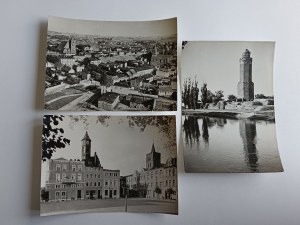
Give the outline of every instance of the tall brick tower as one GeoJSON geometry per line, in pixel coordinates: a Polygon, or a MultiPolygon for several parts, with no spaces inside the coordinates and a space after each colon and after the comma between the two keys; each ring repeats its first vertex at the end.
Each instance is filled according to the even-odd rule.
{"type": "Polygon", "coordinates": [[[238,88],[237,86],[238,92],[238,98],[241,98],[247,101],[253,100],[254,98],[254,84],[252,81],[252,59],[250,56],[251,53],[250,52],[247,48],[244,53],[243,51],[242,58],[240,58],[240,80],[238,83],[238,88]]]}

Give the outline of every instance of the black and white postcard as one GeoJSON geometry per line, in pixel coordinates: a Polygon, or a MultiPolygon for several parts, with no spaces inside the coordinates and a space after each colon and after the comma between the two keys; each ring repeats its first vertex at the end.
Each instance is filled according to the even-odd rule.
{"type": "Polygon", "coordinates": [[[176,137],[176,116],[69,116],[45,115],[43,119],[42,148],[42,165],[40,203],[42,216],[72,213],[97,212],[122,212],[178,214],[177,158],[176,137]]]}
{"type": "Polygon", "coordinates": [[[283,171],[276,138],[273,85],[273,65],[275,42],[270,42],[188,41],[183,41],[181,85],[182,97],[182,126],[185,172],[279,172],[283,171]]]}
{"type": "Polygon", "coordinates": [[[175,111],[177,106],[177,18],[163,20],[130,22],[92,21],[49,17],[48,26],[45,80],[45,109],[50,110],[85,111],[175,111]]]}

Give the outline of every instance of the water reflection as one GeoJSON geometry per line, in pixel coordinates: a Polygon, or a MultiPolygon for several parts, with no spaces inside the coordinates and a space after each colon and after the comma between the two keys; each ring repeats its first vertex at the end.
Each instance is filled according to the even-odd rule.
{"type": "Polygon", "coordinates": [[[192,146],[196,141],[197,147],[199,144],[200,131],[199,128],[198,119],[197,117],[189,116],[187,118],[186,116],[183,124],[183,128],[185,133],[185,140],[186,144],[192,146]]]}
{"type": "Polygon", "coordinates": [[[248,119],[239,120],[235,119],[217,118],[202,116],[183,116],[183,133],[185,149],[184,150],[186,172],[252,172],[275,171],[281,171],[282,169],[276,141],[275,126],[275,122],[265,121],[256,121],[248,119]],[[259,133],[259,138],[257,137],[259,133]]]}
{"type": "Polygon", "coordinates": [[[256,123],[255,121],[247,120],[239,120],[239,131],[243,142],[243,146],[245,154],[245,160],[251,172],[258,172],[258,155],[256,147],[256,134],[257,136],[256,127],[256,123]]]}
{"type": "Polygon", "coordinates": [[[213,118],[205,116],[204,117],[190,116],[186,116],[183,123],[183,127],[185,134],[185,143],[192,146],[195,142],[197,146],[198,144],[199,146],[200,139],[199,139],[201,134],[200,133],[199,124],[199,120],[202,120],[202,139],[208,146],[209,142],[209,132],[208,128],[210,128],[216,125],[217,126],[221,128],[228,123],[226,118],[213,118]]]}

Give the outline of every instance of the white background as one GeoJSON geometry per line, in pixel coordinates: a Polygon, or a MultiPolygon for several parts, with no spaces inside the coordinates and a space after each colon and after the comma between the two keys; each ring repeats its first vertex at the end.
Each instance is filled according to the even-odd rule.
{"type": "Polygon", "coordinates": [[[34,0],[22,1],[2,0],[0,6],[0,101],[1,105],[0,130],[1,155],[0,160],[0,224],[24,225],[59,224],[71,225],[94,224],[114,225],[119,224],[187,224],[219,225],[300,224],[300,137],[298,132],[300,125],[299,83],[300,63],[299,57],[300,49],[300,1],[258,0],[208,0],[188,1],[172,0],[168,1],[158,0],[147,1],[143,0],[95,0],[91,1],[53,0],[46,1],[34,0]],[[122,213],[106,214],[85,214],[44,217],[39,217],[40,137],[43,99],[46,28],[47,15],[63,16],[72,18],[100,20],[150,20],[177,16],[179,40],[261,40],[276,41],[275,58],[274,83],[278,142],[285,173],[272,174],[187,174],[183,173],[182,151],[179,147],[179,216],[154,214],[126,214],[122,213]]]}

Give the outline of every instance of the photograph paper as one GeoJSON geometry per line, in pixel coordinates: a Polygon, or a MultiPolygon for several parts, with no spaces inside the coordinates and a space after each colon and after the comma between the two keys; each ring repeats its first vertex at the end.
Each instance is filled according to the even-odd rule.
{"type": "Polygon", "coordinates": [[[269,42],[188,41],[183,42],[181,83],[182,99],[182,127],[185,171],[190,173],[205,172],[279,172],[283,171],[276,138],[273,85],[273,65],[275,42],[269,42]]]}
{"type": "Polygon", "coordinates": [[[44,95],[45,109],[50,110],[85,111],[173,111],[177,109],[177,18],[163,20],[130,22],[113,21],[94,21],[49,17],[48,24],[45,82],[45,91],[44,95]]]}
{"type": "Polygon", "coordinates": [[[176,129],[176,116],[72,116],[44,115],[43,120],[42,147],[42,162],[40,204],[41,216],[75,213],[120,212],[145,213],[155,213],[178,214],[178,195],[176,129]]]}

